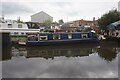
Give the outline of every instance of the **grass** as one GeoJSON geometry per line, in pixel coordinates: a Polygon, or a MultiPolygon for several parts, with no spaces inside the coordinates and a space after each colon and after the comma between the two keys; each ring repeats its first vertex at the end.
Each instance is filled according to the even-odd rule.
{"type": "Polygon", "coordinates": [[[26,36],[11,36],[11,41],[26,41],[26,36]]]}

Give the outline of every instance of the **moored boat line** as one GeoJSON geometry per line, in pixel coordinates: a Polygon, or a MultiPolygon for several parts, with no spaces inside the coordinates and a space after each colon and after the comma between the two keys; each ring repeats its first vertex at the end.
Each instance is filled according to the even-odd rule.
{"type": "Polygon", "coordinates": [[[97,37],[94,33],[90,32],[59,32],[55,33],[27,33],[27,37],[26,42],[22,41],[22,43],[20,40],[19,44],[22,45],[36,45],[51,44],[60,44],[65,43],[63,44],[68,43],[73,43],[88,42],[99,42],[98,38],[97,37]]]}

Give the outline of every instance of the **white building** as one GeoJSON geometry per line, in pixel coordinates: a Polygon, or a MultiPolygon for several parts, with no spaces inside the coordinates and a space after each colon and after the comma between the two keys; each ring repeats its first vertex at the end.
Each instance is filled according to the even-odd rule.
{"type": "Polygon", "coordinates": [[[118,9],[120,12],[120,0],[118,3],[118,9]]]}
{"type": "Polygon", "coordinates": [[[11,35],[26,35],[27,32],[39,32],[39,29],[28,29],[28,27],[26,23],[17,23],[17,21],[8,19],[6,20],[5,20],[1,18],[0,19],[1,23],[0,21],[0,32],[10,32],[11,35]]]}
{"type": "Polygon", "coordinates": [[[42,23],[47,20],[51,20],[52,23],[53,21],[53,17],[42,11],[40,12],[39,12],[31,16],[31,22],[37,22],[42,23]]]}

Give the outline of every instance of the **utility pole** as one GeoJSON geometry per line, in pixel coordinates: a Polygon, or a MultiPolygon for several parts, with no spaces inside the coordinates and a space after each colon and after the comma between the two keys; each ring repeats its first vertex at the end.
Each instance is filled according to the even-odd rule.
{"type": "Polygon", "coordinates": [[[67,23],[68,21],[68,15],[67,17],[67,23]]]}

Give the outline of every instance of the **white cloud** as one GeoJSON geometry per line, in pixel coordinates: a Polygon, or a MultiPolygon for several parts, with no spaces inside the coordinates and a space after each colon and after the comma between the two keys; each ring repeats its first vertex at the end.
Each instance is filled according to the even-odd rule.
{"type": "MultiPolygon", "coordinates": [[[[99,0],[17,0],[17,2],[118,2],[120,0],[101,0],[103,1],[99,0]]],[[[1,0],[4,2],[10,2],[8,1],[12,2],[16,2],[16,0],[1,0]]]]}
{"type": "MultiPolygon", "coordinates": [[[[46,60],[40,57],[35,58],[35,57],[27,59],[22,59],[16,58],[16,60],[12,59],[14,60],[3,61],[3,77],[12,78],[37,78],[35,77],[40,78],[117,78],[118,76],[118,68],[117,63],[118,65],[118,60],[117,58],[113,61],[110,63],[106,63],[106,61],[105,61],[96,54],[92,54],[88,57],[83,56],[81,57],[69,57],[71,58],[63,57],[54,57],[54,60],[46,60]],[[7,74],[6,72],[7,70],[7,74]]],[[[29,57],[30,53],[28,55],[29,57]]],[[[27,51],[29,52],[30,52],[31,51],[27,51]]]]}
{"type": "Polygon", "coordinates": [[[14,2],[2,2],[2,13],[6,15],[7,14],[13,14],[11,15],[18,14],[28,13],[32,12],[32,10],[28,8],[28,7],[18,3],[14,2]]]}
{"type": "MultiPolygon", "coordinates": [[[[58,21],[59,19],[63,19],[65,21],[70,21],[80,19],[85,19],[92,20],[93,16],[94,17],[98,18],[99,17],[106,12],[107,12],[112,9],[118,7],[118,0],[103,0],[105,1],[96,0],[98,1],[94,0],[78,0],[72,1],[74,0],[70,1],[66,0],[65,1],[61,0],[60,1],[56,0],[54,0],[54,3],[53,0],[28,0],[30,1],[26,0],[18,0],[19,4],[23,4],[22,5],[27,7],[32,10],[33,10],[33,12],[24,14],[20,14],[18,15],[16,14],[9,16],[6,15],[6,17],[13,18],[13,15],[15,19],[16,16],[20,16],[22,17],[24,21],[30,21],[30,17],[31,15],[41,11],[43,11],[47,13],[52,16],[53,16],[54,20],[54,21],[58,21]]],[[[12,0],[13,3],[16,0],[12,0]]],[[[5,3],[5,1],[7,2],[8,0],[4,0],[5,3]]]]}

